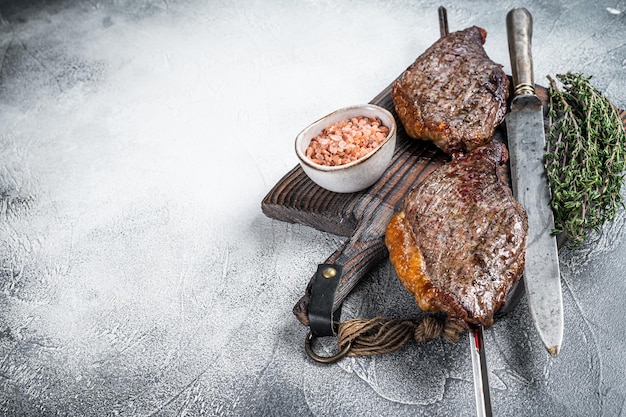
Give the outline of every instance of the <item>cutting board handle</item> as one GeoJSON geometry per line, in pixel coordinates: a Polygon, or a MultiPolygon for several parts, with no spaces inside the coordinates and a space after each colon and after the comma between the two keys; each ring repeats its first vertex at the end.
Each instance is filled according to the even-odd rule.
{"type": "MultiPolygon", "coordinates": [[[[343,274],[336,290],[333,306],[333,311],[337,311],[346,297],[369,270],[384,260],[388,255],[387,249],[384,243],[384,237],[367,238],[372,233],[360,233],[357,231],[354,235],[332,254],[324,263],[329,264],[341,265],[343,268],[343,274]]],[[[306,288],[305,293],[296,304],[293,309],[294,314],[300,322],[306,326],[309,326],[308,309],[312,285],[315,275],[313,275],[306,288]]]]}

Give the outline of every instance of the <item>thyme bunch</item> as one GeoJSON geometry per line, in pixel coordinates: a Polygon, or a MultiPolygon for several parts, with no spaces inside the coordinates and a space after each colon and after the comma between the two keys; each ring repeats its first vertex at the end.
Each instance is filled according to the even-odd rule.
{"type": "Polygon", "coordinates": [[[570,247],[580,246],[590,230],[598,231],[605,222],[614,220],[619,208],[624,205],[620,193],[626,166],[626,135],[623,123],[615,106],[589,82],[592,77],[586,77],[579,73],[556,74],[563,87],[559,89],[556,80],[549,76],[548,105],[549,129],[546,142],[545,167],[552,194],[551,204],[555,217],[555,234],[564,233],[570,247]]]}

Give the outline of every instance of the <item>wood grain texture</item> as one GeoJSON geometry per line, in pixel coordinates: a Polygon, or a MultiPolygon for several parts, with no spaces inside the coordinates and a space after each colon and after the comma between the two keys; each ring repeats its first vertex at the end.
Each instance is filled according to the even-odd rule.
{"type": "MultiPolygon", "coordinates": [[[[343,194],[333,193],[318,186],[309,179],[299,166],[294,168],[278,182],[262,201],[262,210],[269,217],[283,221],[307,225],[324,231],[350,238],[324,262],[343,264],[343,275],[337,290],[334,306],[335,310],[368,270],[386,258],[387,252],[384,242],[384,234],[386,226],[391,217],[399,207],[404,197],[413,186],[448,159],[446,155],[431,144],[409,138],[399,123],[396,149],[390,165],[383,176],[372,186],[362,192],[343,194]]],[[[307,308],[311,284],[310,280],[303,297],[294,306],[294,314],[303,324],[308,325],[307,308]]],[[[385,108],[395,115],[389,86],[370,102],[385,108]]]]}
{"type": "MultiPolygon", "coordinates": [[[[282,221],[303,224],[319,230],[350,238],[323,262],[343,264],[343,276],[337,289],[334,305],[336,311],[345,298],[369,270],[388,256],[384,241],[385,228],[394,213],[398,211],[406,194],[424,178],[450,158],[429,142],[411,139],[398,121],[397,144],[391,164],[382,177],[372,186],[362,192],[343,194],[335,193],[324,189],[312,182],[298,165],[290,171],[273,187],[262,201],[262,211],[268,217],[282,221]]],[[[314,272],[302,296],[294,306],[293,313],[303,325],[308,325],[307,307],[314,272]]],[[[391,84],[370,102],[387,109],[397,118],[391,96],[391,84]]],[[[497,128],[493,140],[506,142],[506,132],[504,123],[497,128]]],[[[547,103],[547,89],[537,86],[537,94],[543,103],[547,103]]],[[[519,290],[512,291],[509,300],[518,300],[523,286],[518,286],[519,290]]],[[[509,175],[508,165],[502,168],[501,174],[506,180],[509,175]]],[[[626,112],[620,111],[622,119],[626,122],[626,112]]],[[[508,306],[516,304],[509,301],[508,306]]]]}

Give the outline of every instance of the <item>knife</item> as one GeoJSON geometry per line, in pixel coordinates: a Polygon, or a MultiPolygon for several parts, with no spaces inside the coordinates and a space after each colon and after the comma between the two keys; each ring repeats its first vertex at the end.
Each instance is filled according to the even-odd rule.
{"type": "Polygon", "coordinates": [[[528,213],[528,230],[524,279],[530,312],[537,330],[546,348],[551,355],[557,356],[562,344],[564,318],[557,243],[556,237],[551,233],[554,228],[554,218],[550,203],[550,192],[543,162],[545,145],[545,135],[542,103],[535,93],[531,49],[532,27],[532,15],[524,8],[516,8],[509,11],[506,18],[507,32],[514,90],[510,111],[505,120],[507,130],[513,192],[516,198],[528,213]]]}

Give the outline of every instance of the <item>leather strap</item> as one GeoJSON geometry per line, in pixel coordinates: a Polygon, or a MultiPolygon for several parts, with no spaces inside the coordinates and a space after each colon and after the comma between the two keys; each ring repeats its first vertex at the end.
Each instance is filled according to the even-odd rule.
{"type": "Polygon", "coordinates": [[[334,264],[319,264],[312,284],[308,308],[309,326],[313,337],[336,336],[337,332],[334,317],[333,307],[336,290],[341,279],[342,273],[342,265],[334,264]]]}

